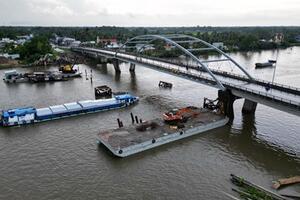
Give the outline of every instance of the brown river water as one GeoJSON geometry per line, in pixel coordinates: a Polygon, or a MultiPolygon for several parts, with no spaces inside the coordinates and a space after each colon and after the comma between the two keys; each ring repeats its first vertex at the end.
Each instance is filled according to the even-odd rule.
{"type": "MultiPolygon", "coordinates": [[[[259,104],[255,116],[243,116],[241,112],[243,100],[237,100],[234,105],[235,113],[235,120],[227,126],[176,142],[123,159],[115,158],[105,149],[96,145],[96,136],[99,131],[117,127],[116,119],[121,118],[124,124],[130,124],[130,111],[138,115],[144,120],[156,118],[171,108],[190,105],[201,106],[204,97],[214,98],[218,95],[216,89],[146,68],[137,65],[135,76],[129,73],[128,64],[121,64],[122,75],[116,75],[112,66],[102,67],[79,65],[80,71],[93,69],[94,80],[92,84],[84,78],[65,82],[30,84],[26,83],[16,84],[6,84],[0,80],[0,109],[6,109],[27,106],[41,107],[94,98],[94,86],[107,84],[115,91],[128,91],[140,97],[140,101],[137,105],[125,109],[93,114],[19,127],[7,128],[0,128],[0,199],[6,200],[78,199],[228,199],[223,192],[234,194],[231,190],[230,173],[242,176],[267,188],[271,188],[271,181],[279,178],[300,175],[300,118],[259,104]],[[174,86],[172,90],[158,89],[159,80],[171,82],[174,86]]],[[[300,46],[279,51],[275,82],[300,87],[300,46]]],[[[254,62],[263,62],[276,57],[276,51],[247,52],[230,54],[255,77],[272,80],[273,68],[254,70],[254,62]]],[[[300,193],[300,185],[282,189],[281,193],[300,193]]],[[[0,70],[1,78],[6,70],[0,70]]],[[[23,72],[27,69],[17,69],[23,72]]]]}

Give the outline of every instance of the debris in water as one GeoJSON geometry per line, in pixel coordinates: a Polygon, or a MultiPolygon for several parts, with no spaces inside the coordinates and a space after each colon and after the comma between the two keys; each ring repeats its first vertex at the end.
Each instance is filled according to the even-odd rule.
{"type": "Polygon", "coordinates": [[[287,178],[276,180],[278,181],[273,181],[273,186],[271,186],[275,189],[279,189],[282,186],[289,185],[297,183],[300,183],[300,176],[296,176],[288,178],[287,178]]]}
{"type": "Polygon", "coordinates": [[[287,200],[287,198],[273,192],[251,182],[246,180],[245,179],[232,174],[231,175],[231,180],[234,185],[238,186],[238,189],[233,188],[232,190],[238,193],[241,197],[241,198],[249,200],[249,199],[254,200],[262,200],[260,199],[267,200],[287,200]]]}

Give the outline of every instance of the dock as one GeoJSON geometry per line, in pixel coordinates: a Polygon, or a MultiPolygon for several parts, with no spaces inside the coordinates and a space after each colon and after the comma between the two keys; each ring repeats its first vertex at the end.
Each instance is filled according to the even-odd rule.
{"type": "Polygon", "coordinates": [[[98,135],[97,143],[102,144],[116,156],[119,157],[125,157],[172,142],[176,141],[211,130],[221,127],[227,124],[229,120],[227,117],[215,113],[206,109],[201,109],[201,114],[186,121],[180,128],[166,123],[161,119],[156,119],[144,122],[137,124],[132,124],[126,127],[122,127],[115,129],[105,131],[101,131],[98,135]]]}

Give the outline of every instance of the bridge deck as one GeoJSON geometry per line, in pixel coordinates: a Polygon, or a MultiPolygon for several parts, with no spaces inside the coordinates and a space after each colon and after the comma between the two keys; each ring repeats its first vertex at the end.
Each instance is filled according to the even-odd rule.
{"type": "MultiPolygon", "coordinates": [[[[250,98],[250,100],[268,105],[274,107],[281,103],[284,107],[288,107],[289,111],[295,114],[300,115],[300,90],[296,88],[293,88],[276,85],[272,86],[271,90],[266,91],[266,83],[259,82],[258,80],[252,81],[252,82],[245,78],[240,78],[237,76],[230,75],[229,73],[218,73],[214,74],[219,81],[226,87],[229,87],[235,95],[244,98],[250,98]],[[254,99],[253,96],[257,96],[254,99]]],[[[214,80],[207,72],[196,69],[189,69],[187,70],[184,66],[161,61],[162,60],[152,60],[154,59],[129,54],[121,52],[115,56],[115,52],[107,50],[90,48],[81,48],[74,50],[76,51],[88,53],[93,54],[100,54],[100,55],[119,59],[125,61],[144,65],[150,68],[180,76],[181,77],[200,82],[218,88],[214,80]]],[[[278,109],[286,111],[285,108],[278,108],[278,109]]]]}

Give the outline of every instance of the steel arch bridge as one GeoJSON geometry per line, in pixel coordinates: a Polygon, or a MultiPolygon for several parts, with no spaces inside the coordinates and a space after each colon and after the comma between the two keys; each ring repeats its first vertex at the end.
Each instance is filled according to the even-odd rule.
{"type": "Polygon", "coordinates": [[[216,47],[202,40],[191,36],[180,34],[175,34],[171,35],[145,35],[134,37],[123,44],[120,48],[116,49],[88,47],[73,47],[71,50],[82,55],[98,59],[102,63],[112,63],[117,73],[121,72],[118,61],[130,63],[130,70],[134,71],[136,64],[179,77],[217,88],[219,89],[218,96],[225,99],[227,107],[227,115],[233,117],[233,102],[238,98],[244,98],[245,102],[243,108],[246,112],[255,113],[257,103],[263,104],[295,115],[300,116],[300,88],[280,84],[254,78],[239,64],[232,58],[224,52],[216,47]],[[191,58],[197,65],[189,66],[192,70],[185,69],[186,66],[182,63],[177,63],[167,60],[140,54],[146,48],[152,45],[155,41],[160,41],[169,44],[178,49],[186,56],[191,58]],[[216,70],[209,67],[208,63],[215,63],[218,62],[230,62],[230,65],[235,67],[245,74],[241,76],[235,73],[231,73],[221,70],[216,70]],[[213,51],[224,57],[221,59],[201,60],[192,52],[196,51],[213,51]],[[126,51],[126,49],[134,49],[134,51],[126,51]],[[267,87],[272,90],[266,90],[267,87]],[[140,48],[136,47],[140,44],[140,48]],[[219,93],[224,95],[219,95],[219,93]]]}
{"type": "Polygon", "coordinates": [[[205,41],[195,37],[187,35],[181,34],[172,34],[168,35],[143,35],[134,37],[130,39],[121,46],[115,53],[115,58],[123,49],[133,48],[127,45],[134,45],[134,49],[138,45],[142,45],[136,51],[137,55],[151,45],[151,43],[158,40],[163,41],[177,48],[185,55],[191,58],[195,62],[196,62],[198,67],[204,69],[214,80],[218,86],[220,90],[226,90],[226,89],[219,79],[215,75],[213,71],[208,67],[207,63],[218,62],[229,62],[235,67],[239,69],[249,80],[249,83],[255,79],[247,72],[248,71],[239,64],[232,58],[227,54],[218,48],[205,41]],[[225,57],[225,59],[207,60],[203,61],[198,58],[193,52],[197,51],[212,51],[221,55],[225,57]],[[198,44],[202,45],[201,48],[193,48],[192,46],[198,43],[198,44]],[[181,44],[186,44],[190,46],[190,48],[186,48],[181,44]]]}

